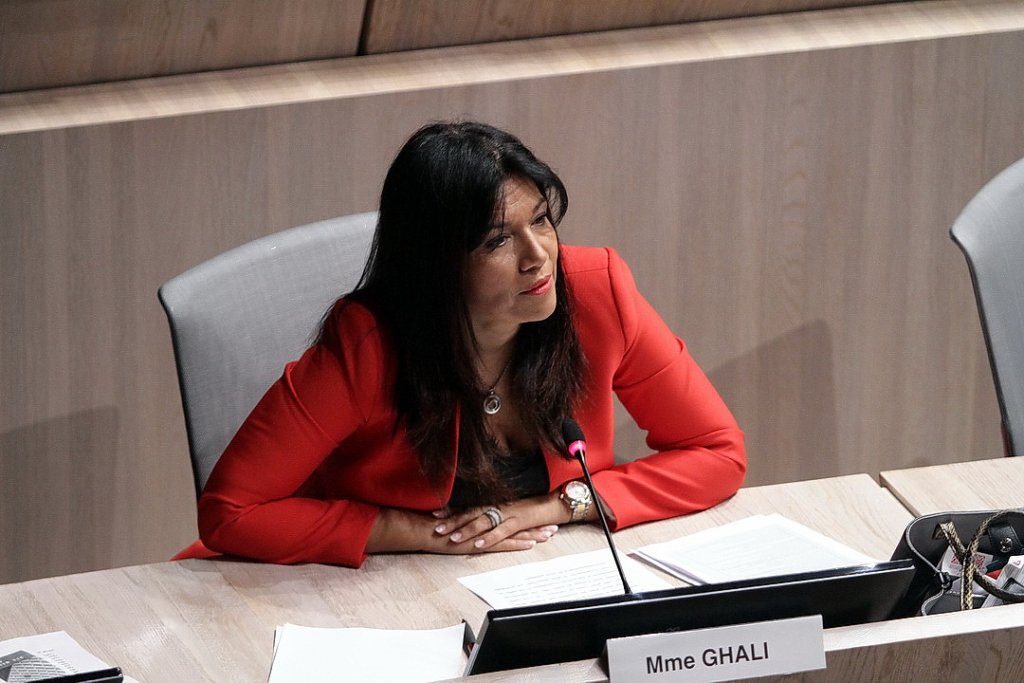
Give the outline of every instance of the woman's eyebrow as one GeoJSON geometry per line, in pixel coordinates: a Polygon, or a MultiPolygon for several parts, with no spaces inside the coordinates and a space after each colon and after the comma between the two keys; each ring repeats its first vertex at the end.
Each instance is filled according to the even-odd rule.
{"type": "MultiPolygon", "coordinates": [[[[507,224],[503,219],[501,222],[492,223],[489,229],[489,232],[504,230],[507,224]]],[[[546,205],[548,200],[542,197],[535,205],[531,213],[536,213],[542,205],[546,205]]]]}

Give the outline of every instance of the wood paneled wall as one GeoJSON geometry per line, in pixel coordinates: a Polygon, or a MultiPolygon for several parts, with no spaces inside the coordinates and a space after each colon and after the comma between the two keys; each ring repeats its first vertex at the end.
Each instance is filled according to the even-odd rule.
{"type": "MultiPolygon", "coordinates": [[[[682,337],[729,402],[748,436],[751,484],[997,456],[1001,453],[999,419],[967,270],[946,232],[960,209],[987,179],[1024,153],[1024,8],[1019,3],[935,2],[805,14],[793,22],[774,17],[435,51],[309,65],[309,81],[276,68],[235,73],[227,96],[200,78],[192,91],[173,78],[174,103],[154,108],[145,85],[65,91],[47,100],[0,97],[0,524],[0,582],[166,558],[194,537],[194,500],[170,339],[155,291],[164,280],[232,246],[291,225],[374,208],[384,171],[405,136],[429,119],[477,117],[514,130],[563,175],[572,197],[562,236],[568,242],[613,245],[631,262],[641,289],[682,337]],[[80,102],[114,102],[93,118],[64,108],[78,93],[80,102]]],[[[617,449],[626,457],[644,452],[642,440],[623,420],[617,449]]]]}
{"type": "Polygon", "coordinates": [[[641,2],[623,2],[619,0],[371,0],[361,44],[363,52],[369,54],[415,49],[659,25],[827,8],[874,4],[892,0],[730,0],[645,0],[641,2]]]}
{"type": "Polygon", "coordinates": [[[207,0],[179,2],[164,0],[5,0],[0,3],[0,92],[7,92],[183,73],[355,55],[362,26],[365,0],[207,0]]]}
{"type": "Polygon", "coordinates": [[[6,0],[0,3],[0,93],[292,62],[424,48],[762,14],[820,8],[872,4],[886,0],[736,0],[726,3],[703,0],[659,0],[636,2],[609,0],[345,0],[208,0],[185,2],[162,0],[6,0]]]}

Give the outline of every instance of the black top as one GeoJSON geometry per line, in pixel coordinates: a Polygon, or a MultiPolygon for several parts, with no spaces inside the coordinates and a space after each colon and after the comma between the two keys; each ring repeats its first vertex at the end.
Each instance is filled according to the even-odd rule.
{"type": "MultiPolygon", "coordinates": [[[[546,464],[541,449],[531,452],[501,454],[495,457],[495,466],[502,478],[510,484],[514,498],[518,499],[538,496],[548,492],[549,480],[546,464]]],[[[494,500],[475,500],[462,478],[456,475],[448,507],[454,509],[468,508],[473,506],[493,504],[494,500]]]]}

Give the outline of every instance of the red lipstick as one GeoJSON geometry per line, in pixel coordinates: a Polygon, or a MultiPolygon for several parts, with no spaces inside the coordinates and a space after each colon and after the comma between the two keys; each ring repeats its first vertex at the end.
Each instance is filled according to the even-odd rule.
{"type": "Polygon", "coordinates": [[[523,291],[522,294],[533,296],[540,296],[546,294],[553,287],[553,277],[550,275],[541,279],[539,282],[529,289],[523,291]]]}

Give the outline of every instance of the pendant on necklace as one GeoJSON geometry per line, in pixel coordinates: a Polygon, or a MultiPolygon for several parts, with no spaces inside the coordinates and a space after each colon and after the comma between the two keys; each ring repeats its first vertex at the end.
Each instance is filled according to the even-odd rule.
{"type": "Polygon", "coordinates": [[[502,404],[500,397],[497,394],[492,388],[484,399],[483,404],[483,410],[488,415],[495,415],[500,411],[502,404]]]}

